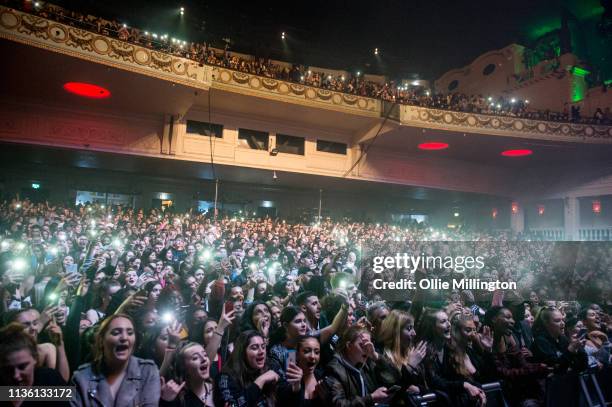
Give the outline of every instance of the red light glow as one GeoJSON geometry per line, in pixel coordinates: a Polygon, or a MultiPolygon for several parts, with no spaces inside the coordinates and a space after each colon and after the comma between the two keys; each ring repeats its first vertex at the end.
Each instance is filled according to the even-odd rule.
{"type": "Polygon", "coordinates": [[[598,200],[594,200],[592,203],[592,209],[595,214],[600,214],[601,212],[601,202],[598,200]]]}
{"type": "Polygon", "coordinates": [[[97,85],[87,83],[77,82],[66,82],[63,87],[66,91],[83,97],[99,99],[111,97],[110,91],[104,88],[97,85]]]}
{"type": "Polygon", "coordinates": [[[533,151],[528,149],[515,149],[511,150],[506,150],[501,153],[502,156],[511,157],[518,157],[527,156],[533,154],[533,151]]]}
{"type": "Polygon", "coordinates": [[[543,216],[545,212],[545,206],[543,205],[538,205],[538,214],[539,216],[543,216]]]}
{"type": "Polygon", "coordinates": [[[511,210],[512,214],[517,214],[519,211],[519,206],[517,202],[512,202],[511,205],[511,210]]]}
{"type": "Polygon", "coordinates": [[[441,142],[425,142],[418,145],[418,148],[422,150],[441,150],[445,149],[449,147],[449,144],[441,142]]]}

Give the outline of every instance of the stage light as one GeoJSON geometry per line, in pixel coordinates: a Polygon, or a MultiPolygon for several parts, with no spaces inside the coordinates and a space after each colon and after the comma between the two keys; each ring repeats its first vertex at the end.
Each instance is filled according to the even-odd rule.
{"type": "Polygon", "coordinates": [[[36,8],[40,7],[40,2],[35,2],[34,5],[36,8]]]}
{"type": "Polygon", "coordinates": [[[124,24],[122,24],[123,28],[127,28],[127,26],[124,22],[124,24]]]}
{"type": "Polygon", "coordinates": [[[286,37],[285,32],[282,32],[281,34],[281,38],[283,41],[286,37]]]}
{"type": "Polygon", "coordinates": [[[149,34],[146,30],[144,33],[145,36],[149,36],[149,34]]]}
{"type": "Polygon", "coordinates": [[[453,215],[455,217],[459,217],[460,216],[459,212],[454,212],[453,215]]]}
{"type": "Polygon", "coordinates": [[[308,70],[308,75],[311,75],[312,73],[312,71],[310,70],[308,70]]]}
{"type": "Polygon", "coordinates": [[[506,150],[501,153],[502,156],[511,157],[516,157],[527,156],[533,154],[533,151],[529,149],[513,149],[509,150],[506,150]]]}
{"type": "Polygon", "coordinates": [[[501,108],[501,104],[498,103],[496,106],[499,110],[501,108]]]}
{"type": "Polygon", "coordinates": [[[530,103],[528,99],[526,99],[525,102],[525,104],[529,104],[530,103]]]}
{"type": "Polygon", "coordinates": [[[302,76],[304,75],[300,76],[300,80],[303,81],[304,81],[304,76],[302,76]]]}
{"type": "Polygon", "coordinates": [[[487,99],[490,103],[493,99],[493,98],[489,96],[487,99]]]}
{"type": "Polygon", "coordinates": [[[516,100],[515,98],[512,98],[510,102],[513,104],[517,101],[516,100]]]}
{"type": "Polygon", "coordinates": [[[376,48],[374,50],[374,55],[379,55],[379,50],[380,49],[376,48]]]}
{"type": "Polygon", "coordinates": [[[80,96],[88,98],[97,99],[107,98],[111,96],[111,92],[109,90],[97,85],[88,83],[78,82],[66,82],[63,87],[66,91],[80,96]]]}
{"type": "Polygon", "coordinates": [[[426,96],[430,96],[430,91],[427,91],[425,92],[426,96]]]}
{"type": "Polygon", "coordinates": [[[446,149],[450,146],[449,145],[448,143],[440,142],[423,142],[425,143],[420,143],[418,146],[419,149],[424,150],[441,150],[446,149]]]}
{"type": "Polygon", "coordinates": [[[343,74],[341,77],[342,82],[343,81],[345,80],[345,76],[343,74]]]}
{"type": "Polygon", "coordinates": [[[328,75],[327,79],[330,80],[332,79],[332,76],[330,75],[328,75]]]}
{"type": "Polygon", "coordinates": [[[19,203],[18,202],[15,206],[16,209],[20,209],[21,208],[21,204],[19,203]]]}
{"type": "Polygon", "coordinates": [[[419,81],[417,80],[413,81],[412,84],[413,86],[417,86],[419,85],[419,81]]]}
{"type": "Polygon", "coordinates": [[[40,184],[38,183],[32,183],[31,186],[33,189],[38,189],[40,188],[40,184]]]}
{"type": "Polygon", "coordinates": [[[158,36],[156,33],[154,33],[152,34],[153,38],[156,38],[157,40],[158,36]]]}

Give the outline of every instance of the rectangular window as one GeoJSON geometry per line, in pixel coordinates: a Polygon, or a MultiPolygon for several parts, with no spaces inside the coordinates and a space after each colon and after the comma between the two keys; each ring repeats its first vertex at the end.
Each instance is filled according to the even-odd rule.
{"type": "Polygon", "coordinates": [[[322,140],[317,140],[317,151],[330,153],[346,155],[347,153],[347,144],[322,140]]]}
{"type": "Polygon", "coordinates": [[[284,153],[300,155],[305,155],[305,139],[301,137],[289,136],[290,135],[277,134],[276,139],[276,147],[280,153],[284,153]]]}
{"type": "Polygon", "coordinates": [[[263,150],[267,151],[269,144],[269,134],[265,132],[247,129],[239,129],[238,135],[239,145],[243,147],[258,150],[263,150]]]}
{"type": "Polygon", "coordinates": [[[206,136],[210,136],[210,134],[217,138],[223,138],[223,125],[211,123],[189,120],[187,120],[187,128],[186,132],[206,136]]]}

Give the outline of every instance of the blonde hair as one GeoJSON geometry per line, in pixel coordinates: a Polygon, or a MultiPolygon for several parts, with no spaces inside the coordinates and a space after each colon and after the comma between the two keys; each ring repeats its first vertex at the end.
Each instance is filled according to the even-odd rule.
{"type": "Polygon", "coordinates": [[[406,361],[406,351],[408,348],[409,344],[402,344],[401,335],[406,324],[410,323],[414,324],[414,318],[407,312],[399,310],[392,310],[382,323],[379,334],[380,340],[384,346],[384,355],[389,358],[394,366],[399,370],[406,361]]]}
{"type": "Polygon", "coordinates": [[[110,316],[103,320],[96,334],[93,351],[94,355],[93,365],[95,370],[98,372],[101,372],[104,361],[104,338],[107,332],[109,331],[111,323],[116,319],[123,318],[129,320],[133,328],[135,325],[133,319],[129,316],[125,314],[115,314],[110,316]]]}

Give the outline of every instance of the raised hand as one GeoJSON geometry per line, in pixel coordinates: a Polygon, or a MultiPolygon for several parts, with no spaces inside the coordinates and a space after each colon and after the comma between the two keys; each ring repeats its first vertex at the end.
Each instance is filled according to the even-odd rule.
{"type": "Polygon", "coordinates": [[[56,322],[52,320],[46,329],[48,335],[51,341],[54,345],[59,346],[63,344],[63,334],[61,329],[57,324],[56,322]]]}
{"type": "Polygon", "coordinates": [[[59,311],[59,310],[58,306],[50,305],[49,305],[41,312],[40,317],[40,326],[43,327],[52,320],[55,313],[59,311]]]}
{"type": "Polygon", "coordinates": [[[180,335],[182,327],[182,324],[178,321],[174,321],[174,322],[170,324],[167,328],[168,340],[168,345],[171,347],[176,347],[179,343],[181,339],[181,335],[180,335]]]}
{"type": "Polygon", "coordinates": [[[303,375],[303,370],[293,363],[289,362],[287,367],[286,376],[287,382],[291,385],[294,392],[298,392],[301,386],[301,382],[303,375]]]}
{"type": "Polygon", "coordinates": [[[162,375],[160,379],[161,381],[161,399],[170,402],[175,400],[178,395],[185,386],[186,385],[186,381],[180,384],[180,385],[173,380],[166,382],[164,377],[162,375]]]}
{"type": "Polygon", "coordinates": [[[491,350],[493,346],[493,338],[492,333],[490,327],[485,325],[483,328],[482,334],[479,334],[478,336],[480,343],[485,350],[491,350]]]}
{"type": "Polygon", "coordinates": [[[225,311],[225,307],[222,307],[222,311],[220,319],[219,319],[217,328],[221,331],[225,331],[224,330],[231,325],[235,318],[235,310],[232,310],[226,313],[225,311]]]}
{"type": "Polygon", "coordinates": [[[412,368],[416,369],[417,367],[425,357],[427,352],[427,342],[421,340],[416,346],[411,348],[408,352],[407,358],[407,362],[412,368]]]}

